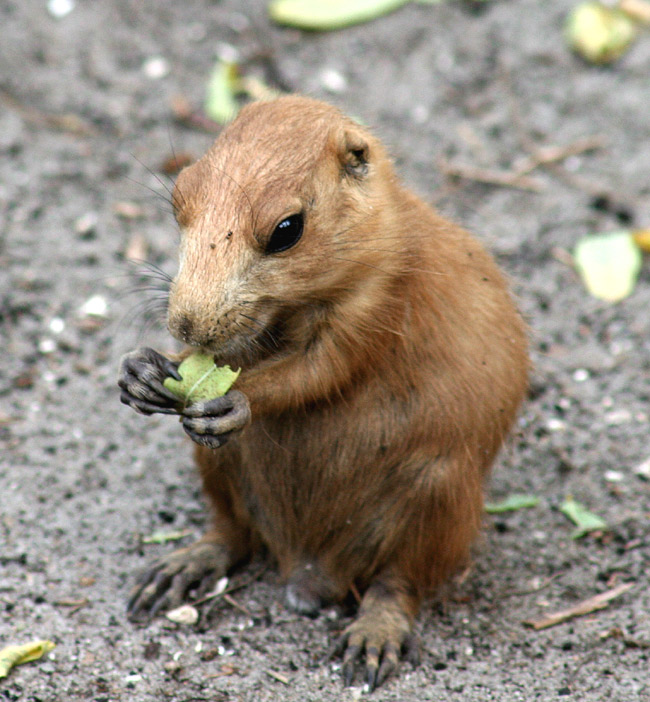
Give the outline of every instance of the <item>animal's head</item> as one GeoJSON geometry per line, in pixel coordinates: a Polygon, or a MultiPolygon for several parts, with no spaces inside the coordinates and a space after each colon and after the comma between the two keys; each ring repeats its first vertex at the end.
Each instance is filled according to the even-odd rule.
{"type": "Polygon", "coordinates": [[[299,325],[304,338],[306,326],[319,324],[329,308],[353,293],[365,278],[377,272],[377,253],[369,243],[369,234],[380,225],[380,212],[386,184],[393,182],[392,168],[377,140],[335,108],[308,98],[288,97],[247,106],[198,162],[179,173],[173,199],[181,234],[179,269],[171,289],[167,322],[173,335],[189,345],[202,347],[222,358],[241,363],[282,352],[299,325]]]}

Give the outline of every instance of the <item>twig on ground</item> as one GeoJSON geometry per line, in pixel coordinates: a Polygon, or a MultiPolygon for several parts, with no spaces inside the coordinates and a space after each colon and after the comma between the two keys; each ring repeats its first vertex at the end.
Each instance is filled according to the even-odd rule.
{"type": "Polygon", "coordinates": [[[0,89],[0,102],[4,103],[7,107],[13,110],[29,123],[81,136],[91,136],[96,134],[96,130],[86,121],[79,116],[72,113],[58,114],[52,114],[24,104],[4,89],[0,89]]]}
{"type": "Polygon", "coordinates": [[[517,171],[506,171],[490,169],[484,169],[473,166],[452,163],[441,157],[438,161],[438,168],[446,175],[503,187],[509,187],[536,192],[542,191],[543,187],[541,183],[533,178],[524,175],[520,175],[517,171]]]}
{"type": "Polygon", "coordinates": [[[544,629],[569,620],[575,617],[591,613],[608,607],[610,602],[629,590],[633,587],[633,583],[625,583],[617,587],[599,594],[581,602],[574,606],[548,615],[542,618],[534,620],[527,620],[523,622],[526,625],[530,626],[536,630],[544,629]]]}

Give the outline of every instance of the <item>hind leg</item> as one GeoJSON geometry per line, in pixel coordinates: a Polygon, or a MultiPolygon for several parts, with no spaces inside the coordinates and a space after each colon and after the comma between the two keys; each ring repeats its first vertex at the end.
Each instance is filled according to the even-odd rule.
{"type": "Polygon", "coordinates": [[[412,631],[413,622],[419,608],[420,598],[413,590],[397,579],[389,577],[375,580],[364,594],[357,618],[345,631],[337,646],[337,651],[343,653],[343,673],[344,683],[347,687],[352,684],[357,660],[366,655],[363,666],[367,685],[371,691],[377,686],[382,684],[396,669],[403,651],[406,659],[414,665],[419,664],[419,650],[417,641],[412,631]]]}
{"type": "MultiPolygon", "coordinates": [[[[413,664],[419,660],[419,654],[412,628],[423,595],[441,584],[468,561],[470,548],[479,528],[482,511],[482,494],[480,477],[467,470],[462,478],[439,484],[418,500],[415,496],[409,508],[413,517],[406,522],[395,543],[392,560],[373,577],[363,597],[357,618],[345,631],[339,648],[343,653],[343,674],[345,683],[349,686],[354,676],[356,661],[365,655],[364,666],[367,683],[371,689],[383,682],[397,667],[401,651],[413,664]]],[[[448,476],[456,478],[450,468],[448,476]]]]}

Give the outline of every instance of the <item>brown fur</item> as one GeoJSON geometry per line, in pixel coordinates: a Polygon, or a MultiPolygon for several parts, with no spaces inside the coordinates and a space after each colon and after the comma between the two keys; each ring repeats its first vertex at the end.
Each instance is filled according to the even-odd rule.
{"type": "Polygon", "coordinates": [[[387,588],[410,623],[422,598],[464,563],[481,522],[483,481],[525,394],[528,365],[524,327],[491,256],[469,234],[441,217],[401,185],[381,144],[367,131],[326,104],[297,96],[247,106],[200,161],[179,174],[174,199],[182,232],[181,265],[170,294],[169,328],[180,340],[215,354],[217,362],[243,367],[235,387],[249,398],[253,423],[221,449],[195,448],[205,489],[216,511],[215,529],[207,538],[223,544],[236,562],[264,544],[276,560],[284,579],[315,588],[322,599],[339,600],[353,587],[369,591],[362,606],[380,620],[382,586],[387,588]],[[298,245],[279,254],[264,254],[264,244],[279,221],[299,211],[304,212],[305,231],[298,245]]]}

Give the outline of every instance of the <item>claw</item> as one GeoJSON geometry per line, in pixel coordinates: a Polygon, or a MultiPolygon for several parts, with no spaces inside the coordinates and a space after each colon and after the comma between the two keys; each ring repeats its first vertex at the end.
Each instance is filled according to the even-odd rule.
{"type": "Polygon", "coordinates": [[[215,449],[223,445],[234,434],[242,430],[249,422],[251,417],[249,404],[245,395],[238,391],[232,391],[223,396],[209,401],[195,403],[183,409],[183,428],[191,439],[200,445],[215,449]]]}
{"type": "Polygon", "coordinates": [[[118,385],[122,390],[121,401],[142,414],[152,414],[158,412],[168,414],[177,414],[178,398],[163,386],[164,379],[168,376],[179,378],[177,364],[150,348],[144,347],[123,356],[121,363],[118,385]]]}
{"type": "Polygon", "coordinates": [[[217,578],[226,573],[229,565],[229,556],[222,545],[204,541],[172,553],[168,556],[156,562],[144,573],[139,578],[131,594],[127,607],[127,615],[130,620],[135,621],[149,620],[161,611],[174,608],[180,605],[194,586],[206,591],[212,586],[217,578]]]}
{"type": "Polygon", "coordinates": [[[360,645],[349,645],[345,651],[342,669],[344,681],[344,685],[347,687],[351,686],[354,676],[355,662],[360,656],[363,647],[360,645]]]}

